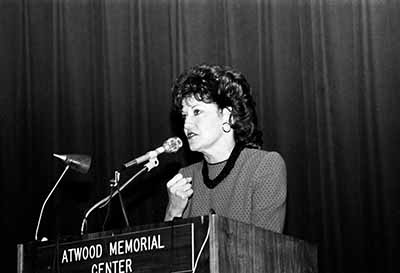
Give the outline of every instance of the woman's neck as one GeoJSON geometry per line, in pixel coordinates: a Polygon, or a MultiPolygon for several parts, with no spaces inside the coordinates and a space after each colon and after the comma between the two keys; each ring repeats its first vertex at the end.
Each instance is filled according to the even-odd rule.
{"type": "Polygon", "coordinates": [[[213,164],[228,160],[228,159],[232,152],[235,146],[235,142],[234,140],[232,141],[225,142],[224,145],[219,145],[217,146],[211,151],[203,153],[203,155],[207,163],[213,164]]]}

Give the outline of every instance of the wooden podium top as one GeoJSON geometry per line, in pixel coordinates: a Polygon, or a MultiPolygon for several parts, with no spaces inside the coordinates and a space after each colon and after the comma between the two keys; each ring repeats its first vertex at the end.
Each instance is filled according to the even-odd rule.
{"type": "Polygon", "coordinates": [[[32,242],[17,245],[18,261],[18,273],[64,272],[75,273],[85,272],[90,273],[106,273],[155,272],[230,272],[317,272],[317,252],[316,247],[304,241],[216,215],[210,215],[142,226],[138,226],[123,230],[117,230],[89,234],[76,238],[61,238],[57,241],[49,242],[32,242]]]}

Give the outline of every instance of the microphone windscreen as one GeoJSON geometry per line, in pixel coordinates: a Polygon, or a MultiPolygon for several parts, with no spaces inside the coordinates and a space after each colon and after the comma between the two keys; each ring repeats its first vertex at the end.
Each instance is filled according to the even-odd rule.
{"type": "Polygon", "coordinates": [[[68,154],[64,155],[52,154],[56,157],[60,159],[66,164],[68,165],[74,170],[81,173],[86,174],[90,168],[91,162],[91,157],[87,155],[79,154],[68,154]]]}
{"type": "Polygon", "coordinates": [[[176,152],[181,148],[183,144],[181,139],[178,137],[173,137],[166,140],[163,145],[164,148],[167,153],[172,153],[176,152]]]}
{"type": "Polygon", "coordinates": [[[85,174],[89,171],[91,163],[91,157],[87,155],[73,154],[71,155],[67,155],[67,164],[69,164],[71,168],[78,172],[85,174]]]}

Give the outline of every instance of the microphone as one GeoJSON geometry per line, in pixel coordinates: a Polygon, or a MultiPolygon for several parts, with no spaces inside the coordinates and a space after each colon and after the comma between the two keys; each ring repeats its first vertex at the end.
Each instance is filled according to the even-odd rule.
{"type": "MultiPolygon", "coordinates": [[[[145,171],[145,170],[150,171],[154,167],[158,165],[158,159],[157,162],[151,162],[160,154],[165,152],[170,153],[177,152],[182,145],[182,140],[178,137],[173,137],[166,140],[163,145],[152,151],[147,152],[147,153],[128,162],[122,165],[121,170],[116,171],[114,181],[120,180],[118,179],[119,172],[136,164],[139,164],[145,161],[150,160],[143,169],[138,172],[126,182],[117,190],[111,193],[111,195],[104,198],[95,204],[86,212],[81,225],[81,235],[84,235],[85,229],[87,226],[87,219],[91,213],[97,208],[101,208],[108,204],[115,195],[120,193],[125,187],[139,175],[145,171]]],[[[122,202],[121,204],[123,209],[124,216],[125,218],[124,208],[122,202]]]]}
{"type": "Polygon", "coordinates": [[[68,165],[74,170],[81,173],[86,174],[88,171],[90,167],[91,163],[91,157],[87,155],[77,154],[69,154],[63,155],[53,154],[54,157],[61,159],[64,163],[68,165]]]}
{"type": "Polygon", "coordinates": [[[150,151],[145,154],[130,161],[124,164],[123,165],[122,169],[125,169],[137,164],[139,164],[152,158],[156,157],[160,154],[165,152],[168,153],[174,153],[178,151],[182,146],[182,140],[178,137],[171,137],[164,142],[162,146],[159,147],[154,150],[150,151]]]}
{"type": "MultiPolygon", "coordinates": [[[[50,197],[54,191],[69,168],[84,174],[87,173],[90,167],[91,161],[91,157],[87,155],[74,154],[70,154],[64,155],[53,154],[55,157],[60,159],[65,162],[67,166],[65,168],[63,172],[47,196],[43,204],[42,205],[38,220],[38,221],[35,232],[35,239],[37,242],[38,238],[38,234],[41,221],[44,209],[50,197]]],[[[43,237],[41,241],[47,241],[47,237],[43,237]]]]}

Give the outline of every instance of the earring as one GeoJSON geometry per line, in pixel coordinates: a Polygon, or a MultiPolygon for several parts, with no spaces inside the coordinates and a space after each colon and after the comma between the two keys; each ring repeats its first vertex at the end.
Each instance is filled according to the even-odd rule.
{"type": "Polygon", "coordinates": [[[227,122],[224,122],[222,125],[222,129],[225,133],[229,133],[231,130],[231,124],[227,122]]]}

